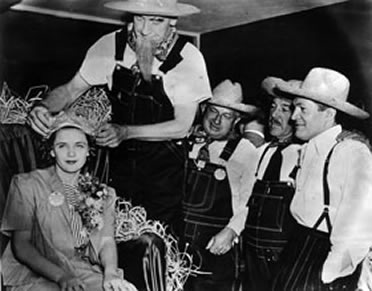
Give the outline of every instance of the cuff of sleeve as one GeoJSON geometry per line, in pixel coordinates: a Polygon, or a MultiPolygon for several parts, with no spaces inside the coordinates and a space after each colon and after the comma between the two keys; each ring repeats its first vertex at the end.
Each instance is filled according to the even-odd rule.
{"type": "Polygon", "coordinates": [[[361,249],[357,250],[346,250],[342,252],[331,251],[328,256],[323,266],[322,275],[322,281],[325,283],[329,283],[340,277],[343,277],[352,274],[355,270],[357,266],[363,259],[365,255],[362,256],[361,249]]]}
{"type": "Polygon", "coordinates": [[[228,227],[234,230],[237,235],[239,236],[243,230],[245,226],[245,222],[248,212],[248,208],[246,207],[244,208],[239,210],[230,220],[227,226],[228,227]]]}
{"type": "Polygon", "coordinates": [[[242,231],[244,227],[243,225],[243,227],[238,223],[235,221],[230,221],[228,225],[226,226],[231,229],[235,232],[238,237],[242,231]]]}

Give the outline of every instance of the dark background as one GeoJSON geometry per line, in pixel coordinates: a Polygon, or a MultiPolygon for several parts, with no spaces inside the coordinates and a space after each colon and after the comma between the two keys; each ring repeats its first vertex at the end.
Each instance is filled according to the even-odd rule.
{"type": "MultiPolygon", "coordinates": [[[[350,101],[372,112],[372,35],[372,0],[352,0],[343,3],[257,22],[233,28],[208,33],[201,36],[201,49],[206,59],[212,86],[227,78],[241,82],[243,86],[246,101],[251,102],[260,92],[260,81],[268,75],[276,76],[286,79],[303,79],[308,71],[315,66],[329,67],[344,73],[351,81],[350,101]]],[[[118,28],[118,26],[38,15],[32,13],[11,11],[8,10],[0,14],[0,82],[6,81],[11,88],[23,96],[30,86],[45,84],[52,88],[69,80],[77,70],[89,46],[102,35],[118,28]]],[[[346,120],[348,126],[356,127],[372,138],[372,121],[363,121],[346,120]]]]}

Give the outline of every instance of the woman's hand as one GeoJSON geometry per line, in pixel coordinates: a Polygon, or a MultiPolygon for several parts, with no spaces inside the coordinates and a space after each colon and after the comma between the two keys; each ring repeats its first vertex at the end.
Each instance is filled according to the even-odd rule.
{"type": "Polygon", "coordinates": [[[127,281],[121,278],[116,274],[108,274],[110,275],[105,275],[104,279],[104,283],[103,285],[104,291],[137,291],[137,289],[134,285],[127,281]]]}
{"type": "Polygon", "coordinates": [[[73,275],[63,275],[58,281],[58,285],[60,286],[61,290],[62,291],[85,291],[86,289],[86,287],[83,281],[77,277],[73,275]]]}

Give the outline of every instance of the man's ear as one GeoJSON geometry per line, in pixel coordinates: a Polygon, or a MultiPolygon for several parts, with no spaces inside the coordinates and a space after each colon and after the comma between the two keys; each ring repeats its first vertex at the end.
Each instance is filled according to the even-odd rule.
{"type": "Polygon", "coordinates": [[[53,150],[52,151],[51,149],[50,154],[53,158],[55,158],[55,154],[53,150]]]}
{"type": "Polygon", "coordinates": [[[199,108],[201,112],[201,114],[205,114],[204,113],[208,105],[207,103],[203,102],[199,104],[199,108]]]}
{"type": "Polygon", "coordinates": [[[240,122],[242,118],[242,114],[240,112],[236,111],[233,113],[235,114],[234,127],[236,127],[239,122],[240,122]]]}
{"type": "Polygon", "coordinates": [[[172,27],[176,26],[176,24],[178,20],[177,18],[172,18],[170,21],[170,26],[174,26],[172,27]]]}
{"type": "Polygon", "coordinates": [[[334,121],[336,117],[337,112],[336,109],[332,108],[327,108],[326,111],[326,115],[329,119],[334,121]]]}

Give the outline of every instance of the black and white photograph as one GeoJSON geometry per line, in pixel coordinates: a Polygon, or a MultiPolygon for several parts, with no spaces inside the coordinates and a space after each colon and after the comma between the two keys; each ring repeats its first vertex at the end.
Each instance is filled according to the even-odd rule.
{"type": "Polygon", "coordinates": [[[372,0],[0,0],[0,290],[13,291],[372,291],[372,30],[372,0]]]}

